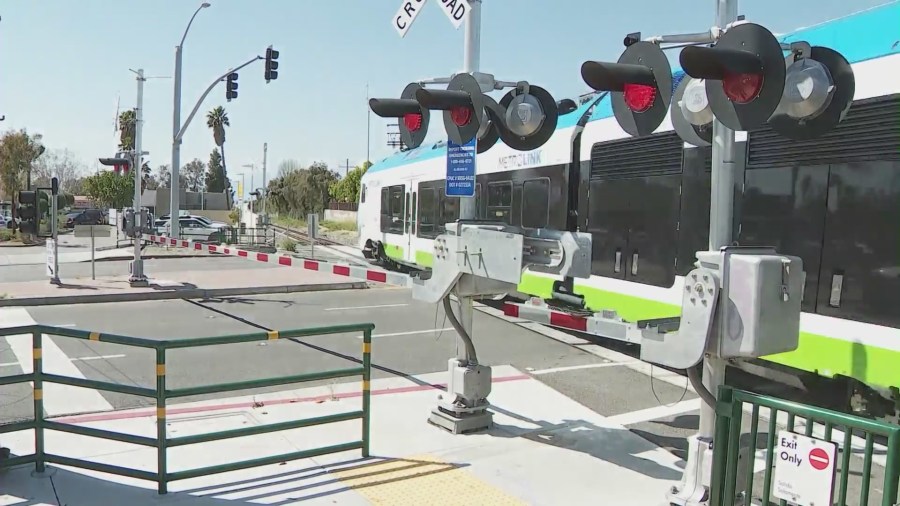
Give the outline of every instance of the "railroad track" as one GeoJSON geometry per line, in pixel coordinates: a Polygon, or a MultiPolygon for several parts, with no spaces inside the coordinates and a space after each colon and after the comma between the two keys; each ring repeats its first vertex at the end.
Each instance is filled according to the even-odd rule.
{"type": "MultiPolygon", "coordinates": [[[[296,230],[276,225],[271,225],[277,234],[281,234],[289,238],[300,241],[309,243],[311,240],[310,236],[306,233],[296,230]]],[[[315,238],[316,244],[331,246],[349,246],[346,244],[322,237],[315,238]]]]}

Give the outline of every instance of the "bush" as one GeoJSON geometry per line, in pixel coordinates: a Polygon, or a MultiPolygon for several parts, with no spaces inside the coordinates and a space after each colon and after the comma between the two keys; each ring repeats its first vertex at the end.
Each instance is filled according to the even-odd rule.
{"type": "Polygon", "coordinates": [[[301,230],[306,229],[307,225],[306,221],[304,220],[288,216],[277,216],[272,219],[272,222],[275,224],[287,228],[293,229],[297,229],[301,230]]]}
{"type": "Polygon", "coordinates": [[[281,240],[280,245],[281,248],[290,252],[295,252],[297,247],[298,243],[297,241],[290,238],[285,238],[281,240]]]}
{"type": "Polygon", "coordinates": [[[8,241],[12,240],[16,238],[16,231],[11,229],[5,228],[0,228],[0,241],[8,241]]]}
{"type": "Polygon", "coordinates": [[[327,220],[319,222],[321,227],[331,231],[357,231],[357,223],[353,221],[333,221],[327,220]]]}

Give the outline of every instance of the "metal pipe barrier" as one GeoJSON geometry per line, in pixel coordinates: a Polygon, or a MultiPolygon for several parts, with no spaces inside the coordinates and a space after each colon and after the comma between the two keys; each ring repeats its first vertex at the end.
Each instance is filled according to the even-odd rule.
{"type": "MultiPolygon", "coordinates": [[[[716,410],[717,414],[715,442],[713,461],[710,505],[725,506],[759,504],[753,501],[754,475],[753,455],[759,435],[760,408],[769,408],[766,444],[766,457],[761,496],[763,505],[772,504],[774,460],[777,450],[778,412],[787,414],[787,431],[795,432],[796,418],[804,418],[806,422],[803,435],[812,438],[815,425],[820,423],[823,428],[823,440],[831,442],[836,430],[843,432],[842,443],[839,447],[840,467],[836,482],[837,494],[832,493],[837,505],[850,506],[847,501],[851,471],[852,438],[855,432],[865,439],[858,506],[868,506],[872,488],[871,477],[875,437],[886,438],[886,458],[883,483],[875,484],[883,493],[882,506],[897,506],[900,483],[900,426],[752,393],[725,386],[720,388],[716,410]],[[749,437],[751,452],[746,458],[745,476],[738,476],[738,467],[745,403],[751,406],[749,437]]],[[[788,501],[780,500],[778,504],[787,506],[788,501]]]]}
{"type": "Polygon", "coordinates": [[[47,462],[157,482],[159,494],[166,494],[169,482],[357,449],[361,450],[363,457],[369,457],[371,404],[370,395],[371,365],[371,341],[374,324],[354,324],[336,326],[164,341],[40,325],[32,325],[0,329],[0,337],[31,334],[33,346],[33,373],[0,377],[0,386],[32,382],[35,417],[31,420],[0,425],[0,434],[34,429],[35,453],[0,460],[0,469],[33,463],[37,472],[44,472],[47,462]],[[346,333],[363,332],[362,366],[358,367],[286,376],[172,389],[166,386],[166,354],[167,350],[346,333]],[[168,399],[348,377],[362,376],[362,410],[266,425],[172,438],[166,435],[166,407],[168,399]],[[362,437],[357,441],[266,457],[176,472],[167,472],[167,448],[361,419],[362,437]],[[156,350],[156,388],[147,388],[94,380],[68,377],[44,372],[42,364],[42,334],[156,350]],[[43,387],[44,383],[54,383],[156,399],[157,435],[153,438],[57,422],[45,418],[43,406],[43,387]],[[45,452],[45,430],[51,430],[157,448],[157,473],[88,461],[45,452]]]}

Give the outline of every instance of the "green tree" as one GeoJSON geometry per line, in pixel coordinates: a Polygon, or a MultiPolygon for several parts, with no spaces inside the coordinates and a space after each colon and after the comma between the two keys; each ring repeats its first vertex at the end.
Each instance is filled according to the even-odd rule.
{"type": "Polygon", "coordinates": [[[308,213],[319,213],[323,211],[329,201],[329,188],[339,177],[337,173],[329,169],[325,163],[317,162],[306,168],[287,168],[283,171],[279,171],[280,175],[269,183],[270,203],[276,213],[298,218],[305,218],[308,213]]]}
{"type": "Polygon", "coordinates": [[[227,175],[224,168],[221,155],[217,148],[211,152],[208,167],[208,171],[206,181],[206,191],[212,193],[223,193],[227,188],[227,175]]]}
{"type": "Polygon", "coordinates": [[[361,165],[356,167],[347,173],[345,177],[340,180],[333,183],[329,189],[330,197],[335,201],[345,203],[357,203],[361,186],[361,179],[371,165],[371,162],[366,161],[361,165]]]}
{"type": "Polygon", "coordinates": [[[29,185],[32,168],[35,163],[45,151],[45,147],[40,143],[41,135],[29,135],[25,129],[17,131],[7,131],[0,139],[0,186],[7,195],[9,199],[13,201],[14,210],[18,191],[29,185]]]}
{"type": "Polygon", "coordinates": [[[127,110],[120,113],[118,120],[118,127],[120,136],[119,147],[119,151],[134,151],[135,137],[136,114],[135,110],[127,110]]]}
{"type": "Polygon", "coordinates": [[[226,168],[225,157],[224,144],[226,140],[225,127],[230,126],[230,121],[226,112],[222,106],[218,106],[207,113],[207,126],[213,131],[214,141],[221,151],[222,163],[223,168],[226,168]]]}
{"type": "Polygon", "coordinates": [[[120,175],[110,171],[102,171],[94,175],[85,178],[84,185],[85,194],[90,198],[95,205],[104,208],[119,209],[130,206],[133,202],[134,190],[134,178],[120,175]]]}
{"type": "Polygon", "coordinates": [[[185,179],[185,184],[184,188],[189,191],[197,192],[202,191],[205,185],[206,181],[207,168],[205,163],[201,159],[195,159],[183,166],[179,174],[183,174],[185,179]]]}

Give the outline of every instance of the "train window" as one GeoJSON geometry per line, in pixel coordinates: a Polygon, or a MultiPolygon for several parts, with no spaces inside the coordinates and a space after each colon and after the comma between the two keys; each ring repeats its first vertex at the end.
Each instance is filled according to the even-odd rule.
{"type": "Polygon", "coordinates": [[[381,231],[384,232],[398,234],[403,234],[404,230],[404,198],[405,194],[403,185],[397,185],[388,187],[382,189],[381,215],[381,231]]]}
{"type": "Polygon", "coordinates": [[[366,191],[367,188],[365,184],[362,184],[361,186],[360,199],[360,203],[365,203],[366,191]]]}
{"type": "Polygon", "coordinates": [[[488,183],[487,208],[487,219],[510,223],[510,218],[512,203],[512,181],[502,182],[488,183]]]}
{"type": "Polygon", "coordinates": [[[814,165],[798,167],[754,169],[746,171],[740,224],[739,244],[747,246],[774,246],[779,253],[799,256],[802,260],[806,278],[801,306],[804,311],[814,311],[816,307],[816,296],[819,285],[819,268],[825,219],[826,191],[828,184],[828,166],[814,165]]]}
{"type": "Polygon", "coordinates": [[[437,216],[438,202],[436,189],[419,185],[419,191],[418,214],[419,218],[418,237],[435,237],[438,235],[436,218],[437,216]]]}
{"type": "MultiPolygon", "coordinates": [[[[900,235],[895,217],[900,213],[900,161],[881,160],[831,164],[828,178],[821,265],[817,301],[817,312],[826,315],[853,319],[879,325],[900,326],[900,306],[896,303],[900,295],[900,235]]],[[[808,270],[804,258],[804,270],[808,270]]]]}
{"type": "Polygon", "coordinates": [[[523,193],[521,209],[521,223],[524,228],[546,228],[549,220],[549,203],[550,181],[547,177],[542,179],[528,180],[523,183],[523,193]]]}
{"type": "Polygon", "coordinates": [[[440,189],[441,209],[441,214],[439,222],[440,227],[439,229],[441,234],[446,230],[445,225],[456,221],[459,219],[460,211],[460,197],[446,197],[443,185],[440,189]]]}

